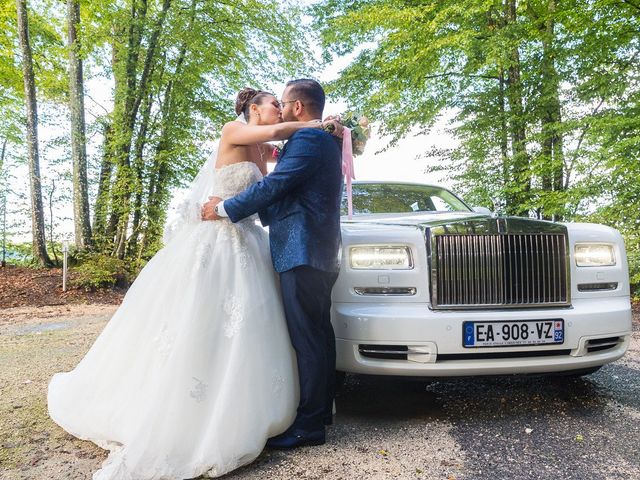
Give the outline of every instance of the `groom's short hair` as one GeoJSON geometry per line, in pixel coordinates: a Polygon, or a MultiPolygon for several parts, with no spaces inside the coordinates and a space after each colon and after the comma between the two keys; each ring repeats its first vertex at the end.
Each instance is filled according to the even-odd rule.
{"type": "Polygon", "coordinates": [[[287,82],[286,87],[290,89],[292,98],[300,100],[304,105],[310,114],[319,116],[321,118],[325,103],[325,94],[321,85],[316,81],[312,79],[298,79],[287,82]]]}

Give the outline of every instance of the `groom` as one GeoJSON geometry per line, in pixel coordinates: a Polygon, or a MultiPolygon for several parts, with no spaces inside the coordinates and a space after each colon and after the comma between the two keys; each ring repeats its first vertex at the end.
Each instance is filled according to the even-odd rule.
{"type": "MultiPolygon", "coordinates": [[[[335,336],[330,320],[331,291],[338,274],[338,253],[340,246],[340,212],[342,181],[340,147],[337,138],[319,129],[302,129],[290,137],[273,172],[241,193],[223,202],[214,198],[204,206],[203,219],[215,220],[225,216],[236,222],[257,212],[264,226],[268,225],[272,259],[275,270],[279,273],[285,314],[291,341],[296,352],[300,387],[300,401],[294,423],[282,434],[269,440],[267,445],[273,448],[293,448],[306,445],[320,445],[325,443],[325,425],[331,424],[334,391],[335,355],[335,336]]],[[[325,101],[324,91],[318,82],[307,78],[288,82],[281,99],[282,116],[285,121],[306,121],[321,120],[325,101]]]]}

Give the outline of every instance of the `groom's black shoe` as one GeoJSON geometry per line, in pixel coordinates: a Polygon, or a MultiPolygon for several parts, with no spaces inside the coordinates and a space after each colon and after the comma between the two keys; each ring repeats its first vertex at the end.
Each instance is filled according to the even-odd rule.
{"type": "Polygon", "coordinates": [[[325,426],[329,426],[333,424],[333,415],[327,415],[323,420],[323,422],[325,426]]]}
{"type": "Polygon", "coordinates": [[[275,449],[291,449],[304,446],[313,446],[322,445],[326,442],[324,430],[309,432],[302,430],[293,430],[290,432],[285,432],[285,433],[269,439],[266,445],[267,447],[275,449]]]}

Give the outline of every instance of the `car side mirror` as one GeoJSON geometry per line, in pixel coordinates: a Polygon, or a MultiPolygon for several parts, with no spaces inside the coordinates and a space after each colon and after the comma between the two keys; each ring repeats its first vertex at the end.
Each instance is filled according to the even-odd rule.
{"type": "Polygon", "coordinates": [[[490,215],[492,215],[493,212],[488,208],[479,206],[475,206],[471,209],[475,212],[490,215]]]}

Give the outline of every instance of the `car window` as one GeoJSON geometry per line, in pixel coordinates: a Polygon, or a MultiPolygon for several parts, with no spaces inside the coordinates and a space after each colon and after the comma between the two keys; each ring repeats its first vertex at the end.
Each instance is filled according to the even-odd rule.
{"type": "MultiPolygon", "coordinates": [[[[468,207],[452,193],[442,188],[433,186],[384,183],[353,184],[353,207],[354,214],[388,213],[435,212],[470,211],[468,207]]],[[[346,193],[342,205],[343,214],[346,213],[346,193]]]]}

